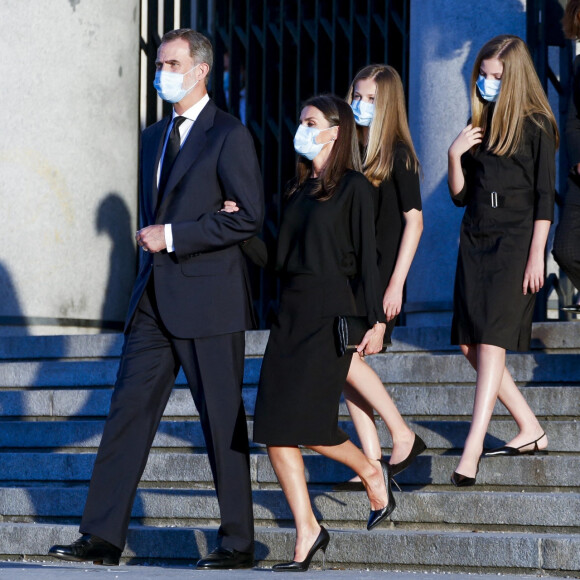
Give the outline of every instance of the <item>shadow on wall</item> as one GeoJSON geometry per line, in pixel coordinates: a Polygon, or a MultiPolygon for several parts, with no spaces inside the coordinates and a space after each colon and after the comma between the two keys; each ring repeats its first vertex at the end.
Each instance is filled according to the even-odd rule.
{"type": "Polygon", "coordinates": [[[125,202],[117,193],[111,192],[101,202],[98,209],[95,225],[98,234],[105,234],[109,236],[112,242],[109,260],[109,273],[101,313],[101,320],[106,323],[113,322],[118,323],[118,328],[122,330],[136,273],[136,253],[130,212],[125,202]]]}

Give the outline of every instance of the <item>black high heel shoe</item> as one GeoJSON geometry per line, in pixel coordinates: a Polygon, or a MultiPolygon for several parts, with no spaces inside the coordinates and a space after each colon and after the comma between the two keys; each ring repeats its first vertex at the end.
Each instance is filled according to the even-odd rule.
{"type": "Polygon", "coordinates": [[[278,572],[306,572],[309,568],[312,559],[316,552],[321,549],[323,553],[323,568],[324,570],[325,558],[325,553],[329,543],[330,537],[328,531],[321,525],[321,530],[317,538],[308,553],[305,559],[301,562],[294,561],[277,564],[272,567],[272,570],[278,572]]]}
{"type": "Polygon", "coordinates": [[[472,478],[473,477],[468,477],[459,473],[454,471],[450,479],[453,485],[457,487],[463,487],[474,486],[476,482],[476,478],[479,471],[479,459],[478,462],[476,472],[476,476],[472,478]]]}
{"type": "Polygon", "coordinates": [[[409,466],[413,462],[416,457],[425,451],[427,447],[424,441],[415,433],[415,437],[412,448],[408,456],[402,461],[398,463],[394,464],[389,464],[390,469],[391,477],[401,472],[409,466]]]}
{"type": "MultiPolygon", "coordinates": [[[[533,441],[520,446],[516,448],[508,446],[504,446],[486,451],[482,454],[482,457],[513,456],[522,455],[533,455],[540,450],[537,443],[546,436],[545,431],[540,437],[533,441]],[[520,450],[532,444],[534,445],[533,449],[526,451],[522,451],[520,450]]],[[[541,452],[546,453],[542,449],[541,452]]]]}
{"type": "Polygon", "coordinates": [[[391,482],[392,477],[389,464],[382,460],[381,461],[381,465],[387,491],[388,499],[387,505],[378,510],[371,510],[367,524],[367,529],[369,531],[375,527],[385,519],[391,515],[396,506],[395,499],[392,491],[391,482]]]}

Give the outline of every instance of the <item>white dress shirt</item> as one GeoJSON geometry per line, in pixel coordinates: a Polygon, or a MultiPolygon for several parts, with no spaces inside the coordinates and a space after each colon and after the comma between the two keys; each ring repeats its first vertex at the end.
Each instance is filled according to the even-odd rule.
{"type": "MultiPolygon", "coordinates": [[[[180,138],[180,148],[182,148],[188,136],[195,121],[205,106],[209,101],[209,95],[206,93],[198,102],[184,112],[181,116],[187,119],[179,126],[180,138]]],[[[175,250],[173,243],[172,227],[171,224],[165,224],[165,239],[167,252],[174,252],[175,250]]],[[[177,115],[173,109],[173,115],[171,125],[167,132],[164,145],[157,172],[157,184],[158,186],[161,173],[161,169],[170,132],[173,121],[177,115]]]]}

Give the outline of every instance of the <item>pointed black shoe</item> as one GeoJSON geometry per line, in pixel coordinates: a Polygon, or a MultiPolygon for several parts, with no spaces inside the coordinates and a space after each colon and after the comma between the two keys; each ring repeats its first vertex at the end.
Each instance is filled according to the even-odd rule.
{"type": "Polygon", "coordinates": [[[416,457],[425,451],[427,447],[423,440],[415,433],[415,437],[412,448],[408,456],[402,461],[398,463],[394,464],[389,464],[391,476],[396,475],[404,470],[413,462],[416,457]]]}
{"type": "Polygon", "coordinates": [[[538,444],[539,441],[546,436],[545,431],[539,438],[533,441],[516,448],[508,446],[504,446],[486,451],[482,454],[482,457],[514,456],[523,455],[533,455],[538,452],[546,453],[545,451],[539,449],[538,444]],[[530,445],[534,445],[533,449],[526,451],[522,451],[520,450],[530,445]]]}
{"type": "Polygon", "coordinates": [[[115,565],[119,565],[120,558],[122,550],[106,541],[96,536],[89,534],[84,534],[77,540],[69,545],[56,545],[51,547],[48,554],[62,560],[79,562],[90,561],[97,565],[105,565],[110,566],[115,565]]]}
{"type": "Polygon", "coordinates": [[[369,531],[381,523],[382,521],[390,516],[396,507],[395,499],[392,491],[391,482],[390,465],[381,459],[381,465],[384,475],[388,498],[388,504],[379,510],[371,510],[367,524],[367,529],[369,531]]]}
{"type": "Polygon", "coordinates": [[[457,487],[463,487],[474,486],[476,482],[476,478],[479,471],[479,464],[481,457],[478,461],[476,472],[476,477],[468,477],[457,472],[453,472],[453,473],[450,479],[452,484],[457,487]]]}
{"type": "Polygon", "coordinates": [[[304,572],[308,571],[312,559],[316,552],[321,549],[323,553],[323,568],[324,570],[325,554],[330,538],[327,530],[321,525],[321,530],[317,538],[308,553],[304,561],[300,562],[294,561],[277,564],[272,567],[272,570],[276,572],[304,572]]]}
{"type": "Polygon", "coordinates": [[[205,557],[199,560],[196,565],[196,569],[203,570],[211,570],[218,569],[222,570],[233,569],[245,569],[254,567],[254,553],[240,552],[234,549],[230,549],[218,547],[205,557]]]}

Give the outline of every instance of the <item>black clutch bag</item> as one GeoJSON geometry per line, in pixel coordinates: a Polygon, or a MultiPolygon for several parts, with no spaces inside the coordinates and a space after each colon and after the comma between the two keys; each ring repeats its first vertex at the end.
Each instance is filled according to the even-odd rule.
{"type": "MultiPolygon", "coordinates": [[[[334,323],[334,333],[336,346],[339,356],[343,356],[348,352],[355,352],[357,347],[361,343],[366,332],[370,329],[367,317],[363,316],[336,316],[334,323]]],[[[383,348],[388,346],[391,342],[383,342],[383,348]]]]}

